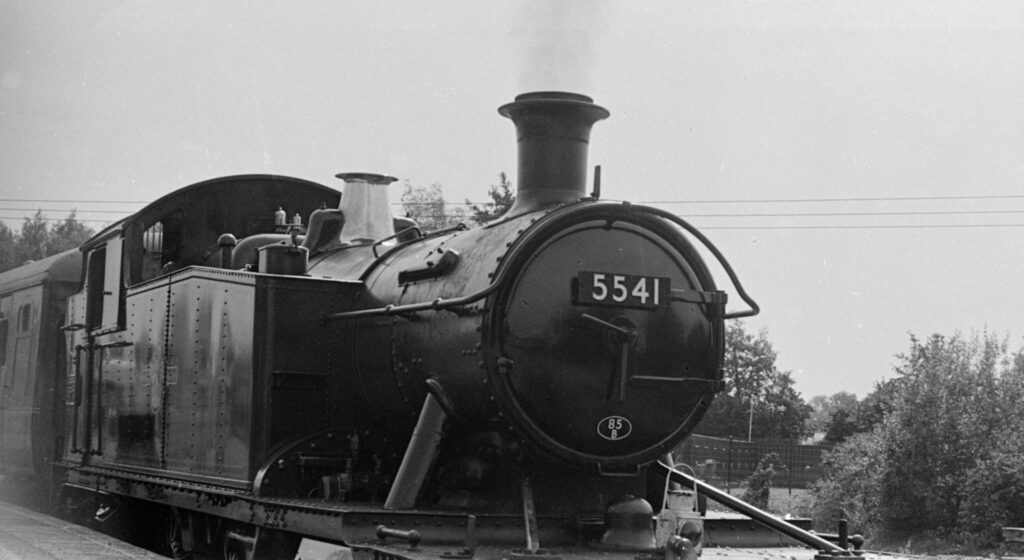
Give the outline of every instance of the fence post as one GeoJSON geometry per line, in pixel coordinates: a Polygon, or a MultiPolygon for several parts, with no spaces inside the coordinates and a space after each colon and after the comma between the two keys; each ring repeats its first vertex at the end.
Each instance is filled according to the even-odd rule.
{"type": "Polygon", "coordinates": [[[726,484],[727,492],[731,491],[732,466],[733,460],[733,437],[729,435],[728,441],[727,464],[727,471],[726,484]]]}
{"type": "Polygon", "coordinates": [[[797,448],[795,443],[791,441],[789,443],[787,465],[788,491],[788,495],[792,497],[794,453],[797,448]]]}

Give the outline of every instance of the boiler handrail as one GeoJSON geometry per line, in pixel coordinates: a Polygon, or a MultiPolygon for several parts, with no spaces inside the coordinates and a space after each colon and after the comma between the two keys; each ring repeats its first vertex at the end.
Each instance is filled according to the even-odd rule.
{"type": "MultiPolygon", "coordinates": [[[[464,306],[481,300],[495,292],[503,283],[504,277],[508,275],[508,267],[502,267],[489,286],[475,293],[459,297],[446,299],[439,298],[432,301],[398,305],[393,304],[376,308],[323,314],[322,323],[345,319],[355,319],[434,310],[440,310],[464,306]]],[[[759,305],[746,292],[729,262],[713,243],[694,226],[675,214],[656,208],[623,202],[619,206],[627,211],[640,209],[665,219],[680,227],[699,241],[714,256],[728,276],[740,297],[751,308],[748,310],[723,314],[724,320],[754,316],[760,312],[759,305]]]]}

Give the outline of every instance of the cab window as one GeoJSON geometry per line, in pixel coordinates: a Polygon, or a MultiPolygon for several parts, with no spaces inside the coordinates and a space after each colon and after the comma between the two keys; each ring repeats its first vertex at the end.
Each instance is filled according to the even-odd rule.
{"type": "Polygon", "coordinates": [[[161,218],[144,229],[141,236],[141,257],[139,266],[133,268],[132,283],[142,282],[154,278],[171,271],[181,266],[183,233],[181,211],[175,211],[161,218]]]}

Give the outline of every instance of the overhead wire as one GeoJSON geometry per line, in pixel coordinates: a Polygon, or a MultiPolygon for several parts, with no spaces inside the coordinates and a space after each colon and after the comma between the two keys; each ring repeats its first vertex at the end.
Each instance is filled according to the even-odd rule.
{"type": "Polygon", "coordinates": [[[1008,224],[891,224],[869,225],[821,225],[803,226],[797,225],[787,226],[700,226],[704,230],[832,230],[849,229],[860,230],[883,229],[964,229],[977,228],[981,229],[992,228],[1009,228],[1024,227],[1024,223],[1012,223],[1008,224]]]}
{"type": "MultiPolygon", "coordinates": [[[[873,202],[923,201],[951,201],[976,200],[1024,199],[1024,195],[951,195],[947,196],[882,197],[845,197],[790,199],[702,199],[658,201],[660,200],[636,201],[636,204],[743,204],[747,203],[762,204],[793,203],[828,203],[873,202]]],[[[0,198],[0,203],[15,202],[24,203],[83,204],[149,204],[154,201],[107,201],[91,199],[74,200],[70,199],[10,199],[0,198]]],[[[445,202],[445,204],[464,206],[473,204],[478,205],[492,204],[493,200],[486,202],[469,202],[463,203],[445,202]]],[[[434,204],[430,202],[419,202],[417,203],[391,203],[394,204],[434,204]]]]}
{"type": "Polygon", "coordinates": [[[679,203],[694,204],[719,203],[808,203],[831,202],[876,202],[899,201],[941,201],[975,199],[982,200],[1005,199],[1015,199],[1024,198],[1024,195],[960,195],[938,196],[923,196],[861,197],[802,198],[774,199],[718,199],[663,201],[653,200],[640,202],[647,204],[675,204],[679,203]]]}
{"type": "MultiPolygon", "coordinates": [[[[959,210],[806,211],[774,212],[749,212],[679,213],[687,219],[811,218],[860,218],[938,216],[988,216],[1024,214],[1024,210],[1001,209],[997,210],[959,210]]],[[[659,205],[716,204],[795,204],[828,203],[960,201],[968,200],[987,201],[1005,199],[1024,199],[1024,195],[950,195],[946,196],[913,196],[733,199],[648,200],[636,201],[637,204],[659,205]]],[[[720,225],[702,225],[705,230],[808,230],[867,229],[943,229],[1024,227],[1024,223],[950,223],[928,224],[879,224],[860,223],[815,225],[785,224],[745,225],[736,224],[720,225]]],[[[117,219],[89,219],[93,214],[111,214],[123,217],[131,214],[136,210],[120,210],[83,207],[57,209],[0,207],[0,220],[12,220],[33,219],[37,211],[48,213],[58,212],[66,214],[61,218],[41,217],[48,222],[61,222],[73,213],[80,222],[113,224],[117,219]],[[26,212],[32,215],[15,216],[7,214],[13,212],[26,212]]],[[[145,201],[78,199],[34,199],[0,198],[0,203],[41,204],[121,204],[146,205],[145,201]]],[[[489,207],[493,202],[445,202],[445,206],[456,207],[475,205],[489,207]]],[[[392,206],[403,207],[433,204],[435,202],[424,201],[420,202],[393,202],[392,206]]],[[[469,219],[465,213],[445,213],[446,219],[469,219]]]]}

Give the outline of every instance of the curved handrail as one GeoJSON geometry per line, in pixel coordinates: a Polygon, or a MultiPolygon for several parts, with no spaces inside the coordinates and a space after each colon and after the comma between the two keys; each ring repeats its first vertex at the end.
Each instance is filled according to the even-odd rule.
{"type": "Polygon", "coordinates": [[[739,312],[727,313],[722,318],[732,319],[756,316],[760,311],[760,307],[747,293],[740,282],[730,263],[710,240],[694,226],[679,216],[657,208],[643,206],[642,208],[678,225],[703,244],[706,249],[714,256],[725,271],[740,297],[751,309],[739,312]]]}

